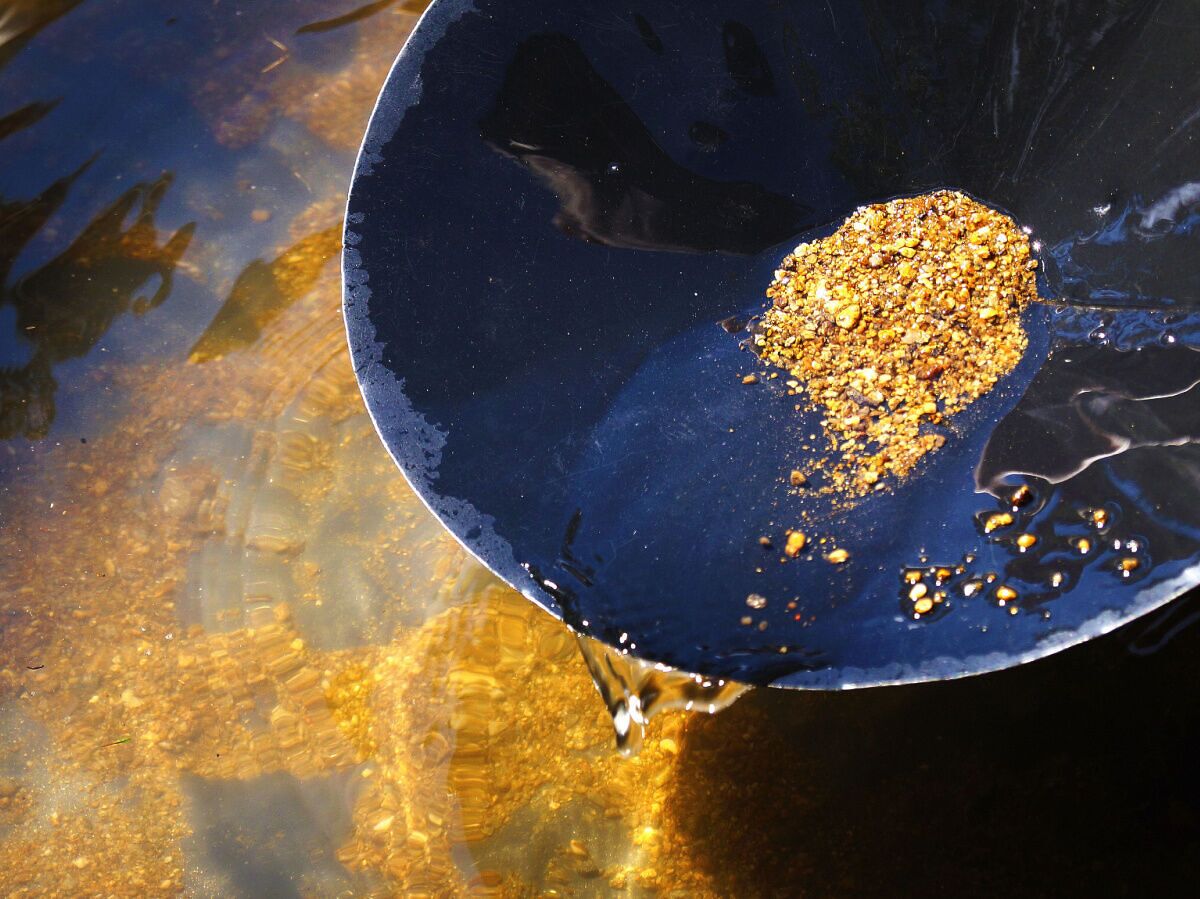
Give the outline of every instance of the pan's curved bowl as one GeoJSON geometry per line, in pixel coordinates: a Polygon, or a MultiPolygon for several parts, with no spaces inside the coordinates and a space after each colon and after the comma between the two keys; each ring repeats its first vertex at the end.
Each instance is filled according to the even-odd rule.
{"type": "Polygon", "coordinates": [[[361,387],[383,439],[423,499],[468,548],[524,594],[583,631],[652,661],[763,685],[849,687],[960,676],[1023,662],[1110,630],[1200,583],[1200,84],[1193,76],[1200,24],[1186,2],[916,2],[785,0],[542,3],[538,0],[437,0],[396,62],[367,134],[349,201],[345,259],[347,329],[361,387]],[[1021,366],[951,423],[946,442],[906,483],[847,507],[819,495],[798,495],[784,480],[817,423],[771,382],[750,389],[739,383],[754,361],[717,321],[755,314],[778,261],[804,235],[831,231],[857,205],[949,186],[1010,212],[1041,243],[1043,294],[1066,304],[1029,310],[1030,348],[1021,366]],[[798,524],[807,512],[807,531],[851,552],[839,567],[812,556],[783,564],[757,540],[798,524]],[[916,567],[945,596],[934,614],[915,618],[902,573],[916,567]],[[988,533],[980,524],[1024,484],[1031,490],[1012,526],[988,533]],[[995,595],[1002,583],[1018,592],[1015,604],[995,595]]]}

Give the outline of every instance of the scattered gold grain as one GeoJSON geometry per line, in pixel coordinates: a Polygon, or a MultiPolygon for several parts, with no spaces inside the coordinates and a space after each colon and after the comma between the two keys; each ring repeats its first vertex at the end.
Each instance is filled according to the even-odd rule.
{"type": "Polygon", "coordinates": [[[1006,527],[1012,524],[1014,519],[1010,513],[1005,512],[1003,513],[997,513],[990,516],[986,519],[984,527],[985,533],[990,533],[1000,528],[1006,527]]]}
{"type": "Polygon", "coordinates": [[[785,549],[786,555],[793,558],[799,555],[807,543],[807,537],[805,533],[801,531],[793,531],[788,534],[785,549]]]}

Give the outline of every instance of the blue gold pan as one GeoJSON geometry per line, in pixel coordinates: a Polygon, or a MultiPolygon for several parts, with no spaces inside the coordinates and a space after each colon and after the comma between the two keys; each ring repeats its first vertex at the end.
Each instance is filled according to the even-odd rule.
{"type": "Polygon", "coordinates": [[[809,2],[436,0],[396,62],[364,142],[349,202],[345,257],[345,314],[358,380],[383,440],[433,513],[495,573],[578,630],[653,662],[757,684],[828,689],[950,678],[1016,665],[1091,638],[1162,605],[1200,581],[1200,82],[1193,77],[1200,18],[1153,2],[984,3],[809,2]],[[1013,216],[1038,241],[1045,304],[1025,313],[1029,347],[1019,367],[943,429],[947,442],[902,483],[853,503],[792,487],[787,472],[810,461],[799,447],[821,427],[817,415],[796,411],[780,380],[745,386],[741,375],[760,369],[739,327],[765,307],[764,291],[781,259],[799,240],[829,233],[859,205],[942,188],[956,188],[1013,216]],[[814,550],[781,564],[779,537],[805,515],[814,550]],[[904,575],[917,570],[941,599],[932,613],[916,615],[904,575]],[[850,553],[840,566],[821,558],[834,545],[850,553]],[[1002,512],[1012,525],[984,527],[1002,512]]]}

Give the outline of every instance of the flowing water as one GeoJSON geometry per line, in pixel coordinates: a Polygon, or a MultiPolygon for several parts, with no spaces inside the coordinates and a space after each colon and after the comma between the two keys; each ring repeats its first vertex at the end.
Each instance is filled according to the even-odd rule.
{"type": "Polygon", "coordinates": [[[960,683],[835,695],[751,692],[720,716],[678,714],[678,707],[723,708],[742,695],[739,687],[663,670],[577,638],[474,563],[426,512],[385,453],[362,406],[344,346],[337,267],[341,214],[355,151],[382,81],[422,2],[152,3],[147,0],[25,0],[0,7],[0,651],[0,887],[10,896],[660,895],[747,896],[1169,889],[1190,873],[1200,838],[1200,789],[1190,761],[1200,734],[1195,600],[1188,598],[1159,617],[1038,665],[960,683]],[[613,751],[613,723],[623,746],[642,750],[629,759],[613,751]]]}
{"type": "Polygon", "coordinates": [[[577,638],[581,652],[602,699],[612,718],[618,751],[626,757],[637,756],[644,744],[646,726],[652,717],[663,711],[677,711],[713,714],[731,706],[750,688],[743,684],[678,671],[661,664],[654,664],[632,657],[627,650],[616,649],[580,634],[577,638]]]}

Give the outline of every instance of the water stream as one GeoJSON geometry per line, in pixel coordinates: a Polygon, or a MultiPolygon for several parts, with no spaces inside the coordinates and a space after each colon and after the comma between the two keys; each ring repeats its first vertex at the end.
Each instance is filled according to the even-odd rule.
{"type": "Polygon", "coordinates": [[[586,636],[576,635],[579,647],[601,697],[612,718],[618,751],[625,756],[635,756],[642,747],[647,723],[657,714],[670,710],[714,714],[730,706],[749,690],[748,686],[730,681],[677,671],[664,665],[651,663],[632,657],[628,653],[586,636]]]}

